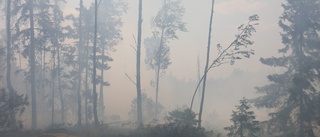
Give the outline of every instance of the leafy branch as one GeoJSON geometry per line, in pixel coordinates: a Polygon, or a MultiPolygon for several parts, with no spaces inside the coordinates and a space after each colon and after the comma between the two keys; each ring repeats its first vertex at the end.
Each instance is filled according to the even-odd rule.
{"type": "Polygon", "coordinates": [[[217,45],[217,50],[218,48],[219,53],[218,57],[214,60],[213,61],[210,66],[205,72],[198,83],[194,92],[191,103],[190,108],[191,110],[192,108],[195,96],[200,85],[203,80],[205,75],[207,74],[209,70],[213,68],[229,62],[232,66],[235,62],[235,61],[243,58],[250,58],[251,55],[254,55],[254,50],[250,49],[246,49],[248,45],[252,45],[254,42],[250,40],[249,40],[252,35],[252,33],[256,32],[256,30],[254,26],[258,25],[257,21],[259,21],[259,16],[255,14],[249,17],[249,20],[246,25],[244,24],[240,25],[238,28],[238,33],[236,36],[236,38],[228,47],[223,50],[220,44],[217,45]]]}

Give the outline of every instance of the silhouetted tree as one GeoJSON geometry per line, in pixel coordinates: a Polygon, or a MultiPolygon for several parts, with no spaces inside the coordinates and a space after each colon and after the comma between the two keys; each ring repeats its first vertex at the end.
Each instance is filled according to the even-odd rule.
{"type": "Polygon", "coordinates": [[[216,134],[212,131],[209,131],[203,128],[199,128],[195,127],[196,123],[196,116],[194,112],[193,112],[188,108],[185,109],[178,109],[174,110],[169,113],[168,119],[169,120],[164,123],[157,123],[157,121],[151,122],[152,123],[146,125],[142,125],[141,127],[130,133],[129,133],[128,137],[151,137],[149,136],[156,137],[219,137],[222,135],[220,134],[216,134]]]}
{"type": "Polygon", "coordinates": [[[142,125],[142,106],[141,89],[141,71],[140,69],[141,65],[140,60],[141,62],[141,49],[142,25],[142,0],[139,0],[139,4],[138,25],[138,32],[137,43],[136,66],[136,80],[137,98],[137,120],[139,125],[142,125]]]}
{"type": "Polygon", "coordinates": [[[17,129],[21,129],[23,125],[22,124],[23,121],[18,119],[21,116],[25,109],[25,105],[26,106],[29,104],[27,100],[27,96],[23,95],[18,95],[15,91],[15,96],[14,94],[15,100],[13,106],[10,105],[9,96],[7,92],[6,92],[4,88],[0,89],[0,131],[2,131],[10,129],[12,130],[17,129]],[[16,123],[10,123],[13,121],[9,118],[11,117],[11,113],[13,113],[14,116],[16,121],[14,122],[16,123]],[[11,107],[13,108],[8,108],[11,107]],[[12,110],[13,112],[11,112],[12,110]],[[13,128],[15,129],[12,129],[13,128]]]}
{"type": "MultiPolygon", "coordinates": [[[[233,65],[237,59],[238,60],[245,58],[250,58],[250,56],[254,54],[254,50],[250,49],[248,49],[248,45],[252,45],[253,43],[254,42],[250,40],[250,38],[255,31],[256,31],[254,27],[254,26],[259,24],[256,22],[260,19],[258,15],[254,15],[249,17],[249,20],[247,24],[243,24],[238,27],[239,32],[236,36],[236,38],[229,46],[224,49],[221,48],[223,47],[219,44],[218,43],[217,48],[219,52],[217,58],[212,61],[211,65],[208,65],[207,69],[205,69],[204,73],[197,85],[194,91],[194,93],[191,102],[190,108],[192,109],[194,98],[201,82],[205,79],[206,75],[209,71],[211,69],[215,67],[217,67],[223,64],[229,63],[233,65]]],[[[202,110],[204,99],[205,96],[203,92],[200,106],[199,119],[198,127],[201,127],[201,120],[202,110]]],[[[205,83],[203,83],[203,87],[202,91],[206,91],[205,90],[205,83]]],[[[209,45],[208,48],[210,47],[209,45]]],[[[208,56],[208,51],[207,54],[208,56]]]]}
{"type": "Polygon", "coordinates": [[[51,50],[52,57],[51,61],[52,63],[51,76],[51,122],[52,126],[56,120],[54,118],[55,109],[55,99],[56,91],[59,91],[60,101],[60,113],[61,121],[63,124],[64,120],[64,104],[63,95],[61,87],[61,80],[60,55],[60,51],[61,41],[63,42],[66,36],[63,33],[63,28],[61,25],[62,21],[64,20],[63,13],[60,9],[59,5],[57,4],[62,4],[58,2],[65,2],[63,1],[56,1],[53,3],[53,18],[52,20],[54,21],[51,33],[51,41],[52,45],[51,50]],[[56,83],[57,80],[57,85],[56,83]]]}
{"type": "MultiPolygon", "coordinates": [[[[172,0],[163,0],[163,4],[156,16],[152,18],[151,24],[154,30],[153,33],[155,38],[150,38],[146,40],[149,40],[145,42],[146,46],[150,46],[147,44],[156,45],[152,49],[150,48],[154,54],[148,54],[146,61],[146,63],[150,68],[151,69],[155,70],[156,76],[155,80],[156,92],[156,104],[159,104],[158,103],[159,85],[160,79],[161,74],[164,74],[166,69],[167,69],[171,62],[170,63],[169,51],[169,47],[167,47],[167,43],[171,40],[178,39],[177,32],[180,31],[187,31],[186,27],[185,26],[186,23],[182,20],[185,9],[184,8],[181,4],[181,1],[177,0],[178,1],[172,0]],[[151,39],[154,43],[150,43],[151,39]]],[[[157,116],[158,112],[157,109],[157,105],[156,106],[156,113],[155,117],[158,118],[157,116]]]]}
{"type": "MultiPolygon", "coordinates": [[[[55,68],[56,73],[58,81],[58,87],[60,102],[60,112],[61,122],[64,123],[65,113],[65,103],[62,90],[61,77],[61,48],[62,44],[61,43],[65,40],[66,36],[62,31],[65,30],[61,25],[64,20],[63,13],[60,8],[59,3],[60,5],[59,1],[55,1],[54,6],[54,28],[55,31],[53,33],[54,36],[52,40],[52,43],[54,43],[53,47],[56,47],[56,50],[54,51],[57,55],[57,68],[55,68]]],[[[63,0],[62,2],[64,2],[63,0]]]]}
{"type": "Polygon", "coordinates": [[[95,14],[94,31],[94,39],[93,56],[93,109],[94,119],[94,123],[96,126],[100,124],[99,123],[97,111],[97,99],[96,82],[97,81],[96,74],[96,70],[97,62],[96,55],[97,51],[96,53],[97,41],[97,27],[98,23],[97,25],[98,20],[97,22],[98,16],[98,2],[99,1],[95,0],[95,12],[94,16],[95,14]]]}
{"type": "Polygon", "coordinates": [[[208,69],[210,54],[211,39],[212,25],[213,20],[214,6],[214,2],[216,1],[212,0],[211,14],[210,18],[209,29],[208,39],[207,52],[206,63],[204,71],[203,82],[203,86],[201,96],[200,107],[198,119],[198,128],[201,128],[202,118],[203,107],[205,94],[206,84],[207,73],[208,69]]]}
{"type": "Polygon", "coordinates": [[[196,113],[194,112],[189,108],[178,108],[174,110],[173,111],[169,112],[169,117],[168,115],[167,120],[172,121],[170,122],[175,122],[187,125],[194,126],[197,124],[196,113]]]}
{"type": "Polygon", "coordinates": [[[261,87],[256,88],[258,93],[264,94],[263,95],[255,99],[255,105],[261,107],[272,108],[275,112],[268,114],[272,117],[269,121],[269,135],[291,136],[300,137],[315,137],[314,128],[319,125],[319,92],[318,88],[319,80],[319,44],[320,16],[319,11],[320,3],[316,0],[306,0],[302,1],[298,0],[287,0],[285,4],[282,4],[284,11],[280,17],[279,26],[283,29],[282,38],[282,43],[286,46],[277,51],[283,55],[279,57],[261,58],[260,61],[267,66],[280,67],[284,69],[284,73],[272,74],[267,77],[271,83],[261,87]]]}
{"type": "Polygon", "coordinates": [[[244,98],[239,101],[240,105],[236,105],[236,111],[232,111],[231,119],[230,119],[233,124],[229,127],[227,127],[223,128],[229,132],[227,135],[229,137],[257,137],[259,134],[259,129],[260,131],[259,125],[259,121],[257,121],[255,120],[256,116],[255,116],[253,111],[250,111],[251,106],[250,105],[248,101],[249,100],[244,98]]]}
{"type": "Polygon", "coordinates": [[[113,47],[120,43],[123,39],[121,33],[121,28],[123,24],[122,19],[122,15],[126,12],[127,8],[127,5],[125,1],[119,0],[106,0],[101,2],[98,11],[98,16],[100,17],[98,23],[98,39],[99,43],[97,43],[99,48],[98,47],[98,52],[101,54],[97,56],[97,69],[101,70],[100,71],[100,76],[97,77],[99,81],[100,86],[100,90],[98,104],[98,115],[101,120],[105,120],[104,94],[104,87],[108,86],[111,84],[109,82],[104,80],[104,71],[108,70],[112,67],[107,64],[112,61],[114,61],[113,60],[107,52],[111,52],[115,51],[113,47]]]}
{"type": "MultiPolygon", "coordinates": [[[[17,49],[23,48],[22,52],[18,51],[21,55],[27,59],[30,67],[29,72],[25,73],[26,81],[30,82],[31,88],[32,126],[32,128],[36,128],[37,120],[37,113],[46,113],[44,112],[36,111],[37,106],[43,106],[45,100],[46,92],[41,92],[37,93],[36,90],[47,91],[43,86],[46,84],[52,82],[46,78],[45,73],[47,68],[45,66],[47,60],[49,60],[44,57],[49,56],[45,53],[54,49],[52,45],[55,45],[54,41],[55,35],[61,30],[56,30],[55,26],[55,22],[61,22],[61,19],[57,20],[54,20],[54,12],[54,3],[51,1],[25,0],[13,0],[12,11],[12,15],[14,15],[16,19],[14,23],[14,29],[12,29],[12,45],[17,49]],[[38,99],[41,103],[35,103],[38,99]],[[40,98],[36,99],[38,95],[40,98]]],[[[58,11],[57,16],[62,14],[62,11],[58,8],[55,9],[58,11]]]]}
{"type": "MultiPolygon", "coordinates": [[[[147,123],[153,120],[154,119],[155,111],[155,105],[156,105],[155,101],[150,98],[144,93],[142,93],[142,108],[143,112],[142,112],[144,117],[143,118],[143,123],[147,123]]],[[[137,109],[137,98],[134,98],[131,103],[131,109],[129,113],[128,114],[130,119],[135,121],[137,117],[136,115],[137,109]]],[[[157,104],[159,105],[159,114],[162,114],[164,112],[164,108],[161,104],[157,104]]]]}
{"type": "Polygon", "coordinates": [[[37,126],[37,118],[36,101],[36,90],[35,83],[36,85],[35,76],[35,43],[34,32],[34,28],[33,5],[33,0],[29,0],[28,6],[29,4],[29,8],[30,16],[29,14],[30,20],[29,19],[30,25],[30,42],[29,57],[30,67],[31,75],[30,73],[31,79],[31,95],[32,103],[31,101],[32,107],[32,129],[35,129],[37,126]]]}
{"type": "Polygon", "coordinates": [[[16,129],[16,120],[14,111],[14,107],[13,107],[15,102],[14,98],[14,90],[11,83],[11,62],[12,58],[11,43],[11,6],[11,0],[7,0],[6,3],[6,39],[7,37],[6,42],[7,56],[6,61],[7,65],[6,72],[7,70],[6,77],[7,86],[9,93],[9,106],[8,108],[10,113],[9,114],[11,126],[11,129],[16,129]]]}
{"type": "Polygon", "coordinates": [[[83,40],[82,33],[83,35],[82,25],[83,17],[82,19],[83,13],[83,0],[80,0],[79,18],[79,24],[78,28],[79,30],[78,37],[79,35],[78,52],[78,84],[77,91],[78,113],[78,123],[77,121],[78,126],[81,126],[82,124],[82,113],[81,96],[81,78],[82,73],[81,54],[83,46],[83,43],[82,38],[83,40]]]}
{"type": "MultiPolygon", "coordinates": [[[[70,38],[73,39],[76,46],[71,46],[69,52],[67,64],[70,64],[74,70],[78,70],[78,68],[74,68],[80,65],[80,67],[86,71],[80,75],[83,77],[82,81],[81,88],[83,88],[81,95],[83,94],[83,102],[81,101],[81,105],[84,101],[84,111],[80,111],[82,113],[84,112],[84,117],[85,123],[88,123],[90,118],[89,113],[92,112],[93,104],[94,100],[93,95],[91,88],[95,84],[95,86],[100,85],[100,89],[99,100],[97,99],[97,110],[98,116],[102,121],[104,117],[104,103],[103,97],[104,87],[110,85],[109,82],[104,80],[104,71],[110,69],[109,62],[113,61],[112,57],[108,53],[115,51],[114,47],[120,42],[122,41],[121,28],[123,24],[122,21],[122,17],[121,17],[126,10],[127,9],[125,1],[105,0],[99,4],[98,13],[97,31],[96,56],[96,69],[99,69],[101,72],[99,76],[96,72],[96,82],[90,86],[89,82],[93,83],[93,56],[94,38],[95,32],[93,28],[95,27],[95,16],[91,16],[95,14],[95,3],[93,2],[90,6],[86,7],[82,6],[81,13],[81,31],[79,30],[80,23],[79,18],[71,14],[66,17],[73,23],[70,27],[70,38]],[[80,46],[79,36],[81,32],[82,39],[81,46],[80,46]],[[78,54],[74,54],[74,50],[77,50],[78,54]],[[82,59],[79,63],[79,56],[82,59]]],[[[75,85],[79,88],[78,84],[75,85]]],[[[78,7],[76,10],[80,10],[78,7]]],[[[75,77],[72,74],[71,77],[75,77]]],[[[77,83],[78,81],[77,77],[76,79],[77,83]]]]}

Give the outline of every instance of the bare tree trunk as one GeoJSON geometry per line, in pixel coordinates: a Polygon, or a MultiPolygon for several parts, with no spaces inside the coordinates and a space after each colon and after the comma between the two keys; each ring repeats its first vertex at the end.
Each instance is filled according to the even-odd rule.
{"type": "Polygon", "coordinates": [[[142,126],[142,106],[141,89],[141,77],[140,70],[141,52],[141,46],[142,28],[142,0],[139,0],[139,7],[138,24],[138,29],[137,52],[136,70],[137,75],[136,78],[137,97],[137,115],[138,125],[141,126],[142,126]]]}
{"type": "MultiPolygon", "coordinates": [[[[47,82],[46,77],[46,44],[44,44],[43,47],[43,65],[40,67],[43,67],[42,71],[43,77],[42,76],[43,81],[39,83],[43,83],[42,84],[41,86],[43,91],[47,90],[46,89],[46,80],[47,82]]],[[[49,90],[51,88],[50,86],[49,90]]]]}
{"type": "Polygon", "coordinates": [[[207,54],[206,64],[204,74],[203,84],[202,93],[201,101],[200,105],[200,109],[198,119],[198,128],[201,128],[202,116],[204,100],[205,95],[206,81],[207,74],[209,62],[210,53],[211,37],[212,28],[212,24],[214,9],[214,0],[212,0],[212,4],[210,20],[209,29],[208,41],[207,54]]]}
{"type": "MultiPolygon", "coordinates": [[[[201,79],[201,77],[200,70],[201,70],[200,66],[200,62],[199,55],[197,56],[197,60],[198,74],[198,81],[202,80],[201,79]]],[[[201,93],[202,87],[200,86],[198,90],[199,96],[199,100],[201,100],[201,93]]]]}
{"type": "Polygon", "coordinates": [[[83,0],[80,0],[80,9],[79,13],[80,11],[79,18],[79,37],[78,54],[78,66],[79,64],[78,81],[77,95],[78,101],[78,123],[77,121],[78,126],[82,126],[82,112],[81,108],[82,110],[81,101],[81,75],[82,71],[81,58],[81,48],[83,47],[82,44],[82,16],[83,4],[83,0]]]}
{"type": "Polygon", "coordinates": [[[54,105],[55,101],[54,103],[55,89],[55,52],[54,54],[55,50],[56,49],[53,49],[52,58],[53,63],[52,70],[52,92],[51,96],[52,94],[51,101],[51,106],[52,104],[51,109],[52,112],[51,113],[51,125],[54,125],[54,105]]]}
{"type": "Polygon", "coordinates": [[[36,101],[36,96],[35,79],[35,46],[34,29],[34,25],[33,8],[33,0],[29,0],[30,8],[29,6],[30,14],[30,34],[31,38],[30,40],[31,42],[29,51],[30,55],[30,61],[29,59],[30,64],[31,78],[31,96],[32,104],[31,102],[32,108],[32,129],[35,129],[37,126],[37,118],[36,101]]]}
{"type": "Polygon", "coordinates": [[[64,119],[65,115],[64,117],[65,112],[63,111],[65,111],[64,106],[65,108],[64,104],[64,100],[62,91],[61,82],[61,73],[60,68],[61,70],[60,65],[60,49],[59,45],[57,50],[58,54],[58,58],[57,56],[58,62],[58,67],[57,65],[58,69],[57,67],[58,71],[57,69],[58,73],[57,71],[58,75],[58,88],[60,96],[60,100],[61,110],[60,109],[61,113],[61,122],[64,123],[64,119]]]}
{"type": "Polygon", "coordinates": [[[7,87],[9,91],[9,111],[10,123],[11,123],[10,127],[13,131],[14,130],[17,128],[16,123],[16,119],[14,111],[15,93],[15,92],[12,86],[11,81],[11,59],[12,55],[11,50],[11,29],[10,31],[11,25],[11,0],[7,0],[6,22],[6,35],[7,41],[6,39],[7,51],[7,76],[6,74],[7,87]]]}
{"type": "Polygon", "coordinates": [[[156,99],[155,114],[155,118],[158,119],[158,100],[159,102],[158,98],[159,92],[159,88],[160,74],[160,67],[159,65],[156,71],[156,99]]]}
{"type": "MultiPolygon", "coordinates": [[[[61,109],[60,107],[60,112],[61,122],[64,123],[64,113],[65,115],[64,108],[64,102],[62,90],[61,83],[61,78],[60,57],[60,45],[58,40],[59,36],[58,37],[56,33],[55,35],[55,44],[57,47],[57,51],[56,49],[57,55],[57,72],[58,84],[58,88],[60,101],[61,109]]],[[[57,21],[57,13],[55,9],[54,18],[56,22],[56,28],[58,28],[59,27],[57,21]]],[[[59,6],[58,3],[58,1],[56,1],[55,4],[55,6],[59,6]]]]}
{"type": "Polygon", "coordinates": [[[158,101],[159,89],[160,75],[160,71],[162,62],[161,57],[162,57],[161,53],[162,55],[163,41],[163,36],[164,30],[162,30],[161,35],[159,47],[158,54],[158,63],[160,64],[156,64],[159,66],[157,66],[156,75],[156,111],[155,118],[158,119],[158,101]]]}
{"type": "Polygon", "coordinates": [[[88,123],[88,106],[87,108],[88,104],[88,95],[89,91],[88,84],[88,75],[89,77],[88,72],[89,67],[88,69],[89,62],[89,58],[88,60],[89,56],[89,52],[88,50],[89,44],[89,40],[87,40],[86,56],[86,64],[85,77],[86,75],[85,80],[85,93],[86,93],[84,98],[85,100],[85,109],[84,107],[85,111],[85,121],[87,125],[88,123]]]}
{"type": "Polygon", "coordinates": [[[105,114],[104,112],[105,106],[104,105],[103,90],[104,86],[103,85],[103,76],[104,72],[105,71],[101,70],[101,78],[102,76],[101,81],[100,87],[99,100],[99,105],[100,107],[99,108],[101,113],[100,114],[99,116],[102,120],[105,114]]]}
{"type": "MultiPolygon", "coordinates": [[[[104,83],[104,79],[103,81],[104,77],[104,71],[101,67],[101,75],[100,88],[99,103],[100,108],[99,106],[100,112],[101,112],[99,117],[102,119],[105,117],[105,113],[104,112],[105,108],[104,103],[104,97],[103,93],[104,83]]],[[[103,45],[102,50],[102,64],[106,63],[105,62],[104,58],[103,58],[105,54],[105,48],[103,45]]]]}
{"type": "Polygon", "coordinates": [[[96,54],[97,38],[97,14],[98,4],[97,0],[95,0],[95,17],[94,34],[94,39],[93,56],[93,109],[94,119],[94,123],[97,127],[99,124],[99,122],[97,112],[97,99],[96,82],[96,67],[97,63],[96,58],[96,54]]]}

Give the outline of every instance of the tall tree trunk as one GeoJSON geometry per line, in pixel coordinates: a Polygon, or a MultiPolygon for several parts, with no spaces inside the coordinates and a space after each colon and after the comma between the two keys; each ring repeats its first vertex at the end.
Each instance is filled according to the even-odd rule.
{"type": "Polygon", "coordinates": [[[156,75],[156,111],[155,118],[158,119],[158,101],[159,89],[160,75],[160,71],[162,62],[161,57],[162,57],[161,53],[162,55],[163,42],[163,38],[164,28],[161,33],[160,44],[159,42],[158,58],[158,63],[160,64],[156,64],[159,66],[157,66],[156,75]]]}
{"type": "Polygon", "coordinates": [[[211,37],[212,28],[212,24],[214,9],[214,0],[212,0],[211,14],[210,18],[209,29],[208,39],[207,54],[206,63],[204,73],[203,86],[202,91],[202,95],[201,100],[199,113],[198,120],[198,128],[201,128],[202,118],[203,107],[205,94],[206,82],[206,80],[208,68],[210,53],[211,37]]]}
{"type": "Polygon", "coordinates": [[[89,77],[88,72],[89,67],[88,69],[89,61],[89,50],[88,52],[89,44],[89,39],[87,39],[87,43],[86,54],[86,61],[85,76],[85,98],[84,96],[85,102],[85,109],[84,107],[85,111],[85,123],[88,124],[88,106],[87,108],[88,104],[88,95],[89,91],[88,84],[88,75],[89,77]]]}
{"type": "MultiPolygon", "coordinates": [[[[303,99],[303,92],[302,94],[303,90],[299,88],[298,89],[300,90],[298,94],[300,95],[298,95],[299,109],[299,117],[298,115],[299,119],[299,123],[298,136],[302,137],[303,136],[307,136],[305,132],[304,116],[303,112],[304,114],[303,99]]],[[[299,71],[298,73],[300,73],[299,71]]]]}
{"type": "Polygon", "coordinates": [[[55,89],[55,52],[54,54],[55,50],[56,49],[53,49],[52,58],[53,63],[52,70],[52,91],[51,96],[52,94],[51,101],[51,106],[52,104],[51,109],[51,124],[53,127],[54,123],[54,107],[55,101],[54,103],[55,89]]]}
{"type": "Polygon", "coordinates": [[[96,58],[96,54],[97,38],[97,15],[98,5],[97,0],[95,0],[95,17],[94,34],[94,39],[93,56],[93,109],[94,119],[94,123],[97,127],[99,124],[97,112],[97,99],[96,82],[96,67],[97,63],[96,58]]]}
{"type": "Polygon", "coordinates": [[[159,88],[160,74],[160,67],[158,67],[156,71],[156,99],[155,114],[155,119],[158,119],[158,103],[159,99],[158,101],[159,92],[159,88]]]}
{"type": "MultiPolygon", "coordinates": [[[[200,70],[201,70],[200,65],[200,59],[198,54],[197,59],[197,63],[198,71],[197,78],[198,76],[198,81],[202,80],[201,79],[201,77],[200,70]]],[[[199,94],[199,100],[201,100],[201,92],[202,88],[201,85],[198,89],[198,94],[199,92],[198,96],[199,94]]]]}
{"type": "Polygon", "coordinates": [[[137,115],[138,125],[141,126],[142,124],[142,106],[141,89],[141,77],[140,70],[141,52],[141,46],[142,28],[142,0],[139,0],[139,7],[138,24],[138,30],[137,51],[136,68],[136,79],[137,97],[137,115]]]}
{"type": "Polygon", "coordinates": [[[57,56],[58,63],[57,61],[58,65],[57,63],[58,67],[57,65],[58,85],[58,87],[60,98],[61,111],[60,109],[61,117],[61,122],[64,123],[64,119],[65,115],[64,117],[65,112],[63,111],[65,111],[64,106],[65,108],[64,104],[64,100],[62,91],[61,82],[61,72],[60,68],[61,70],[60,65],[60,46],[58,45],[57,49],[58,55],[57,54],[58,58],[57,56]]]}
{"type": "Polygon", "coordinates": [[[42,71],[43,77],[42,76],[43,81],[39,83],[43,83],[41,85],[43,91],[47,90],[46,89],[46,80],[47,82],[46,77],[46,44],[44,44],[43,47],[43,66],[41,67],[43,67],[42,71]]]}
{"type": "MultiPolygon", "coordinates": [[[[58,34],[55,34],[55,44],[57,48],[56,53],[57,51],[57,73],[58,83],[58,87],[60,102],[61,107],[60,110],[61,123],[64,123],[64,113],[65,115],[64,108],[64,102],[62,90],[61,83],[61,78],[60,57],[60,49],[59,38],[58,34]]],[[[58,14],[56,10],[55,9],[54,17],[56,28],[60,27],[59,26],[57,18],[57,14],[58,14]]],[[[58,3],[58,1],[55,1],[55,6],[59,6],[58,3]]]]}
{"type": "Polygon", "coordinates": [[[102,120],[103,119],[105,112],[104,114],[104,109],[105,107],[104,106],[103,89],[104,88],[103,83],[103,78],[104,70],[101,70],[101,78],[102,76],[101,81],[100,87],[99,100],[99,106],[100,112],[99,116],[102,120]]]}
{"type": "Polygon", "coordinates": [[[12,86],[11,81],[11,59],[12,55],[11,50],[11,29],[10,31],[11,25],[11,0],[7,0],[6,22],[6,35],[7,41],[6,39],[7,53],[7,76],[6,74],[7,87],[9,91],[9,111],[10,123],[11,123],[10,127],[13,131],[14,130],[17,128],[16,125],[16,119],[14,111],[15,93],[15,92],[12,86]]]}
{"type": "Polygon", "coordinates": [[[33,5],[33,0],[29,0],[30,10],[30,37],[31,35],[30,43],[31,41],[30,46],[29,53],[30,58],[29,63],[30,61],[31,80],[31,96],[32,104],[31,102],[32,108],[32,129],[35,129],[37,126],[37,118],[36,101],[36,96],[35,79],[35,43],[34,32],[34,28],[33,5]]]}
{"type": "Polygon", "coordinates": [[[78,70],[79,68],[78,77],[78,83],[77,87],[78,86],[77,90],[78,106],[78,123],[77,121],[78,126],[82,126],[82,112],[81,108],[82,110],[81,101],[81,76],[82,72],[81,57],[81,48],[83,47],[82,44],[82,16],[83,4],[83,0],[80,0],[80,9],[79,13],[80,11],[79,18],[79,37],[78,54],[78,68],[79,66],[78,70]]]}
{"type": "MultiPolygon", "coordinates": [[[[307,122],[307,119],[305,119],[305,108],[304,103],[305,101],[304,96],[305,96],[303,92],[304,92],[304,90],[302,86],[297,84],[299,82],[295,83],[295,77],[293,81],[295,86],[297,86],[296,89],[299,93],[298,94],[299,112],[299,117],[298,115],[299,121],[298,137],[299,136],[305,136],[312,137],[315,135],[313,134],[308,135],[305,122],[307,122]]],[[[304,61],[303,57],[304,59],[303,46],[302,41],[304,41],[303,38],[304,37],[303,34],[300,34],[299,38],[299,42],[297,43],[298,49],[296,54],[298,57],[297,61],[298,61],[299,64],[298,68],[298,72],[297,81],[300,81],[303,77],[303,67],[304,61]]],[[[313,126],[310,125],[311,128],[312,127],[313,126]]],[[[309,133],[314,133],[312,132],[311,132],[309,133]]],[[[312,131],[312,128],[311,129],[311,131],[312,131]]]]}
{"type": "Polygon", "coordinates": [[[244,137],[243,130],[244,130],[243,127],[243,123],[241,119],[240,124],[240,137],[244,137]]]}
{"type": "MultiPolygon", "coordinates": [[[[104,109],[105,109],[104,104],[104,97],[103,93],[104,83],[103,85],[104,81],[104,71],[105,70],[101,69],[101,75],[100,88],[99,103],[100,108],[99,106],[99,108],[101,113],[100,114],[99,116],[102,120],[105,116],[104,109]]],[[[105,54],[105,48],[103,45],[102,50],[102,64],[106,63],[105,62],[104,58],[103,58],[105,54]]]]}

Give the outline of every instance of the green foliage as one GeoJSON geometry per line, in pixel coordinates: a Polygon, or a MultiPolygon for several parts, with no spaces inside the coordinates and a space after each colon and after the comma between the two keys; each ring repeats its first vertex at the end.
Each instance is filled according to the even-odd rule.
{"type": "Polygon", "coordinates": [[[231,63],[229,64],[233,65],[237,59],[238,60],[245,58],[250,58],[253,54],[254,56],[254,50],[249,48],[248,47],[248,46],[253,45],[254,42],[250,39],[252,35],[256,32],[255,26],[259,25],[258,20],[259,22],[259,16],[255,14],[256,15],[253,15],[248,18],[248,22],[245,24],[240,25],[238,28],[238,35],[237,33],[235,40],[226,48],[224,50],[220,44],[217,45],[218,52],[219,50],[219,55],[212,63],[208,69],[219,66],[222,64],[227,63],[231,63]]]}
{"type": "Polygon", "coordinates": [[[257,137],[259,134],[260,127],[259,126],[259,121],[257,121],[255,120],[256,116],[255,116],[253,111],[250,111],[250,106],[248,101],[249,100],[244,98],[239,101],[240,102],[240,106],[236,105],[236,111],[232,111],[231,120],[233,124],[229,127],[227,127],[223,128],[229,132],[227,135],[229,137],[253,137],[257,137]]]}
{"type": "MultiPolygon", "coordinates": [[[[215,134],[211,131],[207,131],[203,128],[200,128],[200,129],[190,125],[186,125],[178,123],[164,123],[166,124],[149,125],[139,128],[133,132],[132,132],[127,136],[134,137],[213,137],[214,135],[215,134]]],[[[217,137],[221,135],[216,135],[217,137]]]]}
{"type": "Polygon", "coordinates": [[[197,128],[196,125],[197,123],[196,116],[195,112],[194,112],[188,108],[182,107],[184,108],[178,108],[170,112],[169,111],[169,116],[166,117],[167,122],[163,123],[158,123],[157,121],[149,123],[148,125],[144,125],[129,133],[128,137],[219,137],[222,135],[220,134],[216,134],[212,131],[207,131],[206,129],[202,128],[197,128]]]}
{"type": "Polygon", "coordinates": [[[151,24],[154,30],[153,32],[154,36],[150,38],[146,38],[144,42],[146,46],[146,51],[147,57],[145,61],[149,68],[154,69],[152,70],[158,71],[162,70],[164,72],[171,63],[170,60],[170,49],[167,44],[169,41],[169,39],[178,39],[177,32],[180,31],[184,32],[187,31],[186,27],[186,23],[182,20],[185,10],[183,6],[182,7],[181,2],[180,0],[174,1],[176,0],[164,0],[161,8],[158,12],[156,16],[151,19],[151,24]],[[159,70],[156,69],[161,69],[159,70]]]}
{"type": "Polygon", "coordinates": [[[163,0],[163,5],[155,17],[152,18],[151,24],[155,30],[154,31],[154,36],[161,37],[163,37],[165,40],[170,39],[178,39],[177,32],[178,31],[183,31],[183,32],[187,31],[186,27],[186,23],[182,20],[185,10],[183,6],[181,5],[181,1],[179,0],[163,0]]]}
{"type": "MultiPolygon", "coordinates": [[[[0,89],[0,131],[4,131],[10,129],[12,123],[10,123],[9,116],[9,94],[4,90],[6,89],[0,89]]],[[[16,125],[18,129],[22,129],[23,127],[22,122],[23,122],[22,120],[18,120],[25,110],[25,106],[26,106],[29,104],[27,100],[28,100],[27,96],[23,95],[18,95],[15,91],[15,97],[14,106],[13,110],[16,117],[17,118],[16,125]]]]}
{"type": "Polygon", "coordinates": [[[178,108],[170,112],[169,113],[169,117],[168,115],[167,120],[173,123],[173,122],[178,123],[185,124],[183,125],[195,126],[197,123],[196,117],[196,113],[191,110],[192,109],[186,108],[178,108]]]}
{"type": "Polygon", "coordinates": [[[152,38],[147,38],[144,40],[144,44],[146,49],[146,56],[145,63],[149,66],[147,67],[153,70],[157,70],[157,69],[159,65],[161,70],[163,75],[165,73],[165,71],[171,63],[170,58],[170,49],[166,43],[163,43],[162,46],[161,51],[159,51],[160,49],[160,43],[161,39],[157,37],[150,37],[152,38]]]}
{"type": "MultiPolygon", "coordinates": [[[[142,93],[141,99],[142,99],[143,123],[148,123],[154,119],[155,119],[155,105],[156,105],[155,101],[150,98],[144,93],[142,93]]],[[[134,98],[132,101],[131,105],[131,109],[129,113],[128,113],[130,120],[136,121],[137,115],[137,98],[134,98]]],[[[159,115],[160,117],[164,110],[164,107],[160,104],[158,104],[158,109],[159,115]]]]}
{"type": "Polygon", "coordinates": [[[276,111],[269,114],[271,118],[268,122],[268,128],[267,130],[269,135],[290,136],[300,136],[311,137],[315,136],[314,129],[319,126],[320,111],[319,106],[320,102],[319,89],[319,72],[320,68],[319,51],[320,51],[319,44],[320,17],[319,10],[320,4],[318,0],[287,0],[287,2],[282,5],[284,12],[280,17],[279,26],[283,29],[282,37],[282,41],[285,46],[277,51],[284,55],[280,57],[261,58],[261,62],[266,65],[276,67],[280,67],[286,70],[282,73],[269,75],[268,79],[271,83],[261,87],[257,87],[257,92],[263,94],[263,95],[255,99],[255,106],[262,107],[271,108],[276,111]]]}
{"type": "MultiPolygon", "coordinates": [[[[121,16],[125,13],[127,8],[125,2],[123,1],[107,0],[109,1],[102,1],[98,11],[99,12],[98,16],[99,20],[98,22],[97,39],[98,39],[97,44],[97,52],[101,54],[97,54],[97,69],[102,70],[108,70],[111,68],[107,63],[113,61],[112,57],[103,53],[112,51],[111,52],[115,51],[114,47],[123,40],[121,33],[121,28],[123,24],[121,16]]],[[[79,18],[72,14],[66,16],[66,19],[71,21],[72,25],[68,27],[68,35],[71,35],[70,39],[72,39],[75,41],[73,46],[69,50],[70,56],[67,57],[67,64],[74,65],[78,63],[77,60],[78,55],[76,51],[80,50],[81,58],[80,63],[81,67],[88,67],[90,70],[92,66],[92,61],[91,57],[93,53],[92,52],[92,44],[94,32],[92,28],[94,27],[94,17],[92,16],[94,13],[94,2],[87,8],[83,7],[82,16],[82,32],[78,28],[79,26],[79,18]],[[80,33],[82,33],[83,41],[80,45],[78,37],[80,33]],[[79,48],[73,48],[77,46],[79,48]]],[[[101,78],[94,84],[98,84],[101,82],[101,78]]],[[[104,85],[108,85],[107,82],[103,82],[104,85]]]]}

